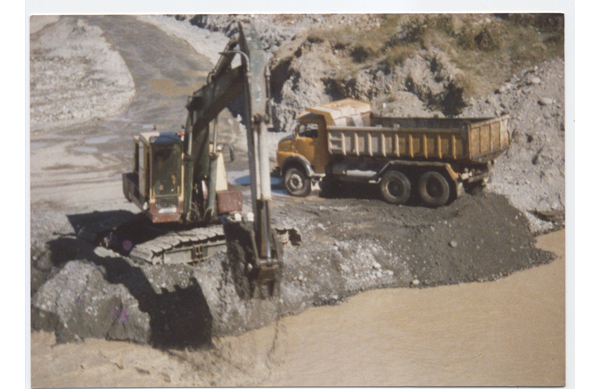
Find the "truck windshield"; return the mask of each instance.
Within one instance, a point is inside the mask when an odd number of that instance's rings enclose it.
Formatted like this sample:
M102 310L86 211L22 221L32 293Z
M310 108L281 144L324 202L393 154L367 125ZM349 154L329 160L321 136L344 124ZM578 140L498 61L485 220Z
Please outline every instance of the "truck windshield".
M152 176L154 192L156 197L179 195L181 191L181 146L178 144L171 144L167 145L155 145L153 152Z
M305 124L300 124L298 127L298 137L318 138L318 124L314 123L307 123Z

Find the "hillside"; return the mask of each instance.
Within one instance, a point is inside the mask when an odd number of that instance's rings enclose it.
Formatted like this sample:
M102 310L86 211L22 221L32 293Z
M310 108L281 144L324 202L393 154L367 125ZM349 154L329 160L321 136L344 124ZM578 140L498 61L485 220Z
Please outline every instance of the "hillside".
M497 116L503 114L511 114L512 149L497 161L496 174L490 190L507 196L512 204L527 215L533 231L540 233L564 222L565 198L564 91L564 16L560 14L510 14L318 15L179 15L173 19L231 37L237 31L236 20L251 20L261 35L264 49L271 54L271 86L273 97L275 131L291 132L296 117L307 107L347 97L373 102L375 113L401 117ZM185 38L192 42L199 36L192 33ZM275 150L278 136L272 142ZM158 25L166 23L164 16Z

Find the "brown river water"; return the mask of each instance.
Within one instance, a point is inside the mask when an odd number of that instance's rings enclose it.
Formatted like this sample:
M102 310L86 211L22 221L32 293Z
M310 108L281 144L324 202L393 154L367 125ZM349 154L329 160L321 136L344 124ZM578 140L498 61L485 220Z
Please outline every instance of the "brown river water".
M312 308L298 315L283 318L275 325L250 332L238 337L226 337L215 340L216 351L212 355L202 351L174 352L157 350L147 346L93 339L77 344L54 345L54 336L46 333L32 333L31 383L33 387L206 386L437 386L564 386L565 379L565 230L538 237L538 247L557 253L557 259L549 264L517 273L494 282L475 283L420 289L384 289L365 292L338 306Z
M275 361L271 380L267 383L279 386L327 386L332 385L355 386L437 386L562 386L565 382L565 249L564 230L538 238L538 245L557 254L558 258L548 265L517 273L494 282L464 284L423 289L383 289L363 293L338 306L313 308L297 316L283 318L276 327L265 328L226 341L235 343L256 344L258 352L268 353L275 343L271 358Z

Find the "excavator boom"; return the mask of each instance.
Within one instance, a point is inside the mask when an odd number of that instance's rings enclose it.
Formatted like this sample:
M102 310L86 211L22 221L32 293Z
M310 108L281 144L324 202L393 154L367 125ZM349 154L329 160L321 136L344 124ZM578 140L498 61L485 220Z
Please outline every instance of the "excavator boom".
M186 127L185 145L187 152L186 159L185 198L184 213L192 220L192 192L194 184L210 176L209 125L228 104L243 93L244 113L243 122L247 131L248 152L252 199L257 247L261 257L271 262L271 230L269 216L268 203L271 198L270 181L270 170L266 137L267 128L270 123L269 88L269 74L266 57L261 45L259 37L252 25L240 23L238 37L230 40L215 67L208 76L207 84L190 97L187 106L189 112ZM236 54L241 57L241 65L235 68L230 68ZM214 215L213 204L209 201L208 210ZM210 198L212 191L211 184L208 189ZM213 137L217 138L216 129Z

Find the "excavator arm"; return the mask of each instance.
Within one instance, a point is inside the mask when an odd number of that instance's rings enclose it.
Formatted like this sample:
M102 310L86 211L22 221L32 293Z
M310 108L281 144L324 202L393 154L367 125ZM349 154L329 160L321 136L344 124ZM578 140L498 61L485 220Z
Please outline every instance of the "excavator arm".
M184 214L189 221L195 218L192 204L196 187L201 180L208 180L208 204L203 215L197 215L205 220L216 216L214 197L215 190L214 171L217 155L220 151L217 147L217 128L213 125L213 148L210 152L210 136L209 125L237 96L242 95L244 111L243 120L247 133L249 165L254 222L252 238L255 254L253 267L259 279L272 279L280 261L278 250L270 224L269 203L271 199L270 174L266 136L267 129L270 124L269 87L269 72L265 53L262 49L259 37L251 24L239 23L239 35L229 42L215 67L208 76L207 84L190 97L187 105L188 113L184 143L185 155L184 159L185 169L184 189L185 193ZM232 62L238 54L242 64L232 69Z
M230 102L243 92L244 70L238 67L209 82L201 89L189 98L187 106L188 112L184 142L185 153L184 160L185 168L184 189L185 193L184 212L187 220L193 222L192 207L193 192L194 186L202 180L208 180L212 183L210 171L215 159L216 145L211 159L209 132L209 125ZM215 207L212 203L208 208ZM198 216L204 220L204 215ZM211 192L214 188L208 187ZM216 213L212 209L213 216Z

